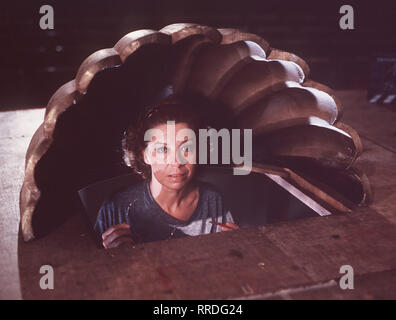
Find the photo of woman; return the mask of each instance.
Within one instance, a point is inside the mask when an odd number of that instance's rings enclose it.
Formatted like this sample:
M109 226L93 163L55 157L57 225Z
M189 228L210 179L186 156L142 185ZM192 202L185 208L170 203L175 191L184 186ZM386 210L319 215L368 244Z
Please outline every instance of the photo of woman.
M104 248L111 248L116 247L125 242L144 242L170 239L176 237L190 236L238 229L231 214L227 209L220 194L215 187L208 183L201 182L195 179L197 164L191 160L196 158L196 148L192 138L185 135L183 139L173 141L167 134L167 127L171 121L175 123L175 136L179 137L182 130L190 129L196 133L203 123L196 111L186 100L175 97L170 97L162 100L143 113L136 124L130 125L123 143L126 160L138 175L145 179L141 182L124 188L106 199L101 208L94 228L97 234L102 237ZM144 136L149 129L155 129L160 131L159 139L151 141L145 141Z

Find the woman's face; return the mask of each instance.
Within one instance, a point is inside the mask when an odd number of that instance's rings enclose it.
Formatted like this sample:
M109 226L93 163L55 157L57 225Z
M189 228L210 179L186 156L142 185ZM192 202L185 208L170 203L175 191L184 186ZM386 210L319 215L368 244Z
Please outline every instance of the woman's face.
M151 166L152 178L156 180L164 187L174 190L180 190L188 184L194 176L196 159L196 138L194 132L187 123L175 123L169 120L167 123L161 124L151 129L149 135L147 132L145 140L149 141L144 153L144 159L146 163Z

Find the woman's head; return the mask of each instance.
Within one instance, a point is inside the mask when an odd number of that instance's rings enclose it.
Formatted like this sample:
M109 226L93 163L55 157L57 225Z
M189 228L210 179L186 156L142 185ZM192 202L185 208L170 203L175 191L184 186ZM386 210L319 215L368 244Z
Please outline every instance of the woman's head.
M145 179L152 177L168 188L175 189L181 188L189 182L193 178L195 171L196 155L197 157L196 139L198 130L202 125L201 118L199 115L199 107L183 98L173 96L160 101L152 106L142 113L137 122L132 125L127 131L123 144L126 162L139 174Z

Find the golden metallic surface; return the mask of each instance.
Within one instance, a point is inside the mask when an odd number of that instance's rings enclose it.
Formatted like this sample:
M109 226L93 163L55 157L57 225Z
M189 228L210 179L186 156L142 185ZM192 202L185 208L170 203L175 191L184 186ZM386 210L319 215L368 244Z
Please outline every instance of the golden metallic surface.
M160 32L170 35L172 38L172 43L176 43L182 40L192 36L201 35L213 42L221 42L222 36L219 31L215 28L207 26L203 26L195 24L187 23L175 23L177 24L172 24L165 27L160 30Z
M171 80L173 84L173 88L175 93L182 93L185 89L196 57L202 49L211 44L218 43L218 42L205 37L191 37L178 44L182 47L179 49L180 54L177 58L177 64L176 62L174 73Z
M45 114L44 125L44 133L47 138L50 139L55 128L56 122L59 114L66 109L72 105L81 95L77 89L75 80L72 80L60 87L53 95L50 99L47 105Z
M243 110L269 95L289 86L291 83L294 87L303 81L303 77L300 76L299 70L301 70L299 66L293 62L285 61L260 60L256 58L251 60L239 70L237 74L229 81L216 98L230 106L234 113L239 113Z
M348 133L348 135L352 138L354 147L355 147L355 157L354 161L360 156L363 151L363 146L360 138L356 130L354 130L351 126L344 124L346 123L339 122L335 124L335 128L336 127Z
M268 42L264 39L257 35L241 31L237 29L225 28L221 28L223 29L218 29L222 36L222 44L226 44L233 43L239 41L251 41L256 43L263 49L267 57L270 50L270 46Z
M98 71L108 68L116 66L122 64L121 59L117 52L114 48L109 48L107 49L103 49L96 52L87 57L78 69L75 81L76 81L76 88L80 93L84 93L87 89L90 82Z
M268 59L273 60L280 59L278 60L283 60L292 61L298 64L302 69L305 75L305 77L309 77L310 70L308 65L303 59L292 53L273 48L271 48L271 51L268 57Z
M37 187L34 175L35 171L35 167L37 163L46 152L50 146L52 139L50 138L46 138L44 131L44 122L35 132L29 145L26 156L24 181L21 189L20 198L21 227L24 240L27 241L34 239L34 231L32 225L32 216L41 193L38 187Z
M126 58L134 52L139 48L145 45L154 43L159 44L171 44L171 39L168 35L152 30L138 30L140 31L135 31L128 34L123 37L115 44L114 48L116 52L118 52L122 62L125 62Z
M339 167L348 168L353 164L360 152L360 146L356 144L356 140L346 132L336 127L329 124L325 121L316 117L310 117L308 118L298 118L282 121L259 128L256 130L257 139L266 146L266 150L268 154L274 157L299 157L315 159L320 162Z
M196 61L191 72L191 74L188 80L187 89L193 91L198 92L214 100L224 87L237 73L242 68L252 60L252 56L260 56L261 58L265 58L265 53L257 44L251 45L243 41L237 42L225 45L213 46L201 51L199 55L195 57Z
M338 116L338 109L336 104L332 97L323 91L312 88L304 87L295 82L287 81L288 82L277 83L273 86L264 89L256 94L258 98L255 102L243 108L242 112L238 113L238 121L239 127L253 128L266 127L272 124L291 119L300 118L307 118L313 116L317 117L326 121L333 125ZM276 94L267 93L270 90ZM283 88L279 87L283 84Z
M340 119L342 118L343 110L342 105L340 101L335 95L333 90L327 86L325 85L309 79L303 82L301 86L307 87L314 88L324 92L328 94L334 101L337 107L338 111L337 118L335 121L336 122Z

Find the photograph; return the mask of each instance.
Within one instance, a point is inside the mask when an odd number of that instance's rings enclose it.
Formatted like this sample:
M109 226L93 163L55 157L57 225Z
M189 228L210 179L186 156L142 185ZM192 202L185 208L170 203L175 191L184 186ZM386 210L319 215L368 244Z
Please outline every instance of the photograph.
M257 319L252 313L265 307L263 300L396 300L396 3L392 1L299 1L283 0L239 1L83 0L79 1L43 0L13 0L0 4L1 71L0 102L0 248L0 300L125 300L149 319L198 319L219 316L234 319Z

